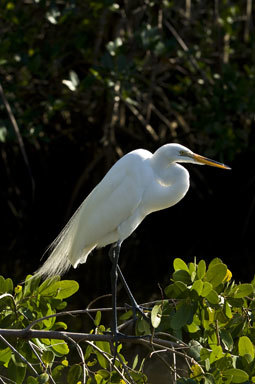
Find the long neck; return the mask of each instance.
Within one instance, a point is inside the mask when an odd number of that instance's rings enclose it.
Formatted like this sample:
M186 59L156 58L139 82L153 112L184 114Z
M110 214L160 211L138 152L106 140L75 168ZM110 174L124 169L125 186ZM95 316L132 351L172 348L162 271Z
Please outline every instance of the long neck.
M184 197L187 192L189 188L189 173L185 168L178 164L173 162L169 164L169 159L159 156L154 155L151 159L151 164L154 171L155 181L149 191L147 195L148 200L152 207L151 211L154 211L164 209L174 205L180 201Z

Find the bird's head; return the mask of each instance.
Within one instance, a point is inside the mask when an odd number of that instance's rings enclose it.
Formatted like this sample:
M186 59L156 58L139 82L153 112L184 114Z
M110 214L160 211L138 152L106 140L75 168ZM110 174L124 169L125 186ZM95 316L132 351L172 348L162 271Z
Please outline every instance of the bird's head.
M207 165L224 169L231 169L231 168L221 163L203 156L196 154L186 147L182 145L173 143L174 144L167 144L159 149L163 149L164 153L167 157L170 163L172 162L187 163L192 163L200 165Z

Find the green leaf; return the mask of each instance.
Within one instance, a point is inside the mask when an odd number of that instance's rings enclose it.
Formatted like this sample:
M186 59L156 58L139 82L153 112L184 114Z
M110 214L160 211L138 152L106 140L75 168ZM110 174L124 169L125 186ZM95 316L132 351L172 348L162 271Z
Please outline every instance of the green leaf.
M214 305L219 303L219 297L216 291L215 290L211 290L209 294L206 297L206 298L211 304L215 304Z
M253 291L253 287L252 284L241 284L239 285L238 285L234 293L234 298L243 298L250 295Z
M200 353L202 349L202 345L196 340L191 340L189 343L190 348L189 351L189 355L197 361L200 359Z
M70 368L67 375L67 383L70 384L77 384L77 383L82 375L82 367L78 364L76 364L71 367Z
M133 312L131 308L130 310L127 310L129 311L123 313L120 317L120 320L124 322L124 321L128 320L133 316Z
M225 300L223 308L225 316L226 315L230 320L233 316L232 312L231 307L227 301Z
M231 378L231 383L243 383L249 379L249 375L244 371L240 369L232 368L227 370L226 370L222 373L223 377L230 378Z
M27 379L26 384L39 384L37 379L31 376L30 375Z
M210 357L211 351L209 351L209 350L205 348L201 348L200 353L200 358L203 362L204 361Z
M52 371L52 375L55 381L60 382L60 383L65 382L62 379L63 373L66 367L63 365L57 365Z
M41 355L42 360L46 365L52 363L54 360L55 355L54 354L52 351L48 350L44 350L42 356Z
M211 364L216 361L220 359L224 356L222 349L222 347L218 345L211 345L212 351L209 358Z
M204 284L203 284L202 280L197 280L193 283L192 287L192 290L195 290L199 296L201 295L203 288Z
M182 270L183 270L189 273L189 269L187 265L182 259L178 258L176 258L173 263L174 269L175 271Z
M71 296L78 291L79 287L79 283L73 280L63 280L56 283L56 284L58 288L58 293L56 297L58 299L63 299L67 298Z
M51 289L50 287L54 285L56 282L60 280L60 276L56 276L49 278L44 281L43 282L40 286L39 285L38 292L43 296L50 296L47 294L47 290L51 291Z
M67 328L67 324L63 322L57 322L50 328L53 330L63 329L66 330Z
M5 281L5 292L6 292L10 293L13 292L13 281L9 278L8 277Z
M182 298L187 290L187 285L182 282L178 281L170 285L165 288L165 293L167 297L172 299L173 298Z
M42 296L50 296L55 298L56 299L61 299L61 300L71 296L76 292L77 292L79 288L79 284L76 281L72 280L60 280L62 281L57 281L51 284L47 287L45 287L41 293Z
M224 329L220 330L220 338L224 346L227 350L232 351L233 345L234 344L233 339L231 334L228 330Z
M205 276L206 281L212 284L213 288L215 288L222 283L226 275L227 270L227 266L226 265L221 263L222 264L216 264L210 267L207 272Z
M161 321L162 315L162 305L160 304L154 305L151 312L151 321L153 328L157 328L159 325Z
M136 329L138 334L142 335L146 335L151 334L151 328L149 324L146 320L142 318L138 318L136 322Z
M55 353L59 356L67 355L69 352L69 348L66 342L62 340L52 339L51 338L50 343L52 348Z
M4 277L0 275L0 294L5 292L5 281Z
M98 374L104 379L106 380L110 378L110 372L109 372L105 370L98 370L97 373Z
M184 325L189 324L191 324L193 320L194 311L193 310L193 306L190 305L190 304L183 302L181 302L180 305L177 306L176 312L172 317L170 324L172 328L176 330L181 329Z
M134 371L138 363L139 357L139 355L137 354L134 359L132 367L132 368Z
M197 276L199 279L203 279L204 275L205 277L206 269L206 264L204 260L200 260L197 267Z
M49 375L46 373L41 373L43 374L39 375L37 379L39 384L44 384L48 383L49 379Z
M191 277L189 273L187 271L183 270L178 270L173 273L173 280L176 281L180 281L186 284L190 284L191 282Z
M252 343L248 336L243 336L239 338L238 344L238 348L239 354L240 356L244 356L247 354L251 356L253 361L254 357L254 348Z
M1 349L0 352L0 362L5 363L3 364L8 364L9 360L11 359L12 353L11 349L8 347L4 349Z
M219 258L215 258L209 263L208 270L212 267L217 264L222 264L223 263L221 259Z
M37 289L39 285L41 278L42 277L29 275L26 277L24 290L23 292L23 296L26 297L30 295L30 294L35 292Z
M22 384L24 380L26 373L26 367L24 366L16 365L12 359L10 359L8 366L8 378L12 380L17 384Z
M201 293L202 298L203 297L206 297L211 291L213 289L212 284L208 282L204 282L203 285L203 289Z
M94 323L96 327L99 326L99 325L101 321L101 311L97 311L96 316L94 322Z

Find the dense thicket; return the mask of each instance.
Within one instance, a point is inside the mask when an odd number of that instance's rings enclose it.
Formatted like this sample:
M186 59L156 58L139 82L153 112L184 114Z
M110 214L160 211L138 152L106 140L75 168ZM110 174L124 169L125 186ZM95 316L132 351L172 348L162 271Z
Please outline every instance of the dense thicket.
M147 285L150 293L156 290L158 281L163 282L173 256L184 257L188 262L193 256L206 257L219 256L243 277L252 278L251 261L253 257L252 237L254 224L254 185L253 160L255 152L254 136L255 84L254 11L251 0L197 1L136 1L86 0L54 1L38 0L6 1L0 3L0 35L1 117L0 126L1 208L2 226L0 247L1 255L1 273L22 278L38 267L40 256L78 205L114 162L123 154L135 148L143 147L153 151L166 142L179 142L200 153L225 162L233 167L233 171L227 174L218 170L190 167L192 182L191 190L185 200L177 206L148 218L123 248L121 262L137 292ZM105 292L107 283L100 289L100 282L109 266L107 258L98 258L107 251L103 250L91 256L87 266L80 269L80 278L89 297ZM92 275L95 286L91 291Z

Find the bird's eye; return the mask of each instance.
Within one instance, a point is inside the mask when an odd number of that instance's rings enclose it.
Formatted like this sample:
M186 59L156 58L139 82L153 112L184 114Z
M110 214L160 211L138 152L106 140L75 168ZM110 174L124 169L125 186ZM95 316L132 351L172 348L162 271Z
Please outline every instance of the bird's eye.
M181 156L185 155L185 152L182 150L181 149L179 153Z

